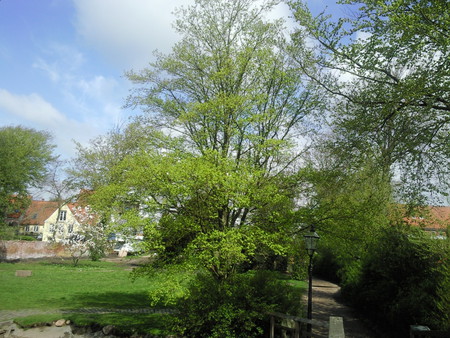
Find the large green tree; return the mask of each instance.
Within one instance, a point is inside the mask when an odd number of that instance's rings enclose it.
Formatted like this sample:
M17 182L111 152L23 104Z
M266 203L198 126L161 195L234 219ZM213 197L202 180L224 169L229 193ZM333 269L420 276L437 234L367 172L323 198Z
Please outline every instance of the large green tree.
M360 159L368 156L376 159L381 171L390 177L398 175L404 195L412 197L428 196L435 191L445 194L448 190L450 143L449 133L450 125L450 60L449 49L450 5L448 1L396 0L389 1L371 0L342 0L340 4L352 6L348 13L352 13L351 17L336 19L324 14L314 17L300 1L290 1L296 18L303 28L297 34L303 38L306 33L315 40L316 67L311 67L299 58L299 64L323 91L328 94L332 128L336 136L335 144L346 154ZM297 55L303 55L311 52L299 47Z
M19 126L0 127L0 225L4 222L5 217L10 213L25 207L29 199L29 188L39 186L43 181L47 172L47 165L55 159L52 154L54 146L51 143L51 136L45 132Z
M303 131L303 121L309 113L318 107L318 101L289 55L281 21L269 22L265 16L277 2L268 0L257 4L250 0L224 1L197 0L194 5L179 10L175 27L182 37L169 55L157 54L157 59L150 67L139 72L130 72L126 75L137 85L127 102L128 106L142 108L146 113L139 122L156 127L172 140L160 149L146 149L126 157L111 172L114 177L111 184L97 190L94 203L115 214L113 218L126 225L146 225L152 248L158 250L160 256L170 259L192 257L218 280L226 279L252 257L269 252L284 254L289 242L289 232L298 183L296 172L299 157L303 148L298 139ZM154 138L162 137L152 132Z
M121 127L117 127L108 132L106 135L101 135L90 141L88 146L75 142L77 153L75 157L71 162L70 168L68 168L69 177L73 184L81 189L86 189L95 190L102 186L109 184L112 178L110 174L111 169L126 157L144 151L144 152L152 149L161 149L166 148L171 141L160 132L150 125L142 122L138 120Z
M357 167L351 165L328 145L329 140L322 140L322 143L317 142L308 161L308 166L304 169L305 179L308 183L309 189L304 191L304 198L308 203L308 208L304 210L304 217L315 224L321 237L318 264L315 270L325 276L333 278L338 277L342 284L348 283L354 277L360 266L361 260L366 254L369 247L379 236L381 230L389 225L392 201L392 189L389 181L379 169L378 165L372 161L361 162Z

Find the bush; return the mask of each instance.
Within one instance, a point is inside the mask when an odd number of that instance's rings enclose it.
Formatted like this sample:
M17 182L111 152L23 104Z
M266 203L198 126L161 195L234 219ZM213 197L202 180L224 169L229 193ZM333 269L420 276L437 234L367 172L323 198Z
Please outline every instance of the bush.
M27 235L20 235L16 237L17 240L28 241L35 241L37 240L36 237L31 236Z
M366 315L397 335L407 335L410 325L416 324L427 325L437 329L448 329L448 310L450 306L448 295L450 289L448 263L449 253L443 241L431 239L419 229L399 228L392 228L385 229L379 241L372 246L367 255L363 260L359 277L353 283L349 283L343 286L342 293L354 306L363 311Z
M269 322L267 312L274 311L296 315L300 315L300 308L301 290L293 288L285 281L278 280L276 272L259 271L254 273L239 274L225 281L218 281L209 275L199 275L189 288L189 296L179 303L178 307L179 311L174 324L174 330L183 336L196 337L261 337L268 326Z

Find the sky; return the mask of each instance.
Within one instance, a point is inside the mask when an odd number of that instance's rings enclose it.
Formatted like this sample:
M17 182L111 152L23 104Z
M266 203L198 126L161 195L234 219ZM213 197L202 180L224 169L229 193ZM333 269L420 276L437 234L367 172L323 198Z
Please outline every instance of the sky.
M0 0L0 127L17 125L50 132L57 147L54 153L66 161L75 156L74 140L86 146L90 140L128 121L130 117L139 113L122 107L132 85L123 75L126 70L140 70L152 61L153 50L168 53L178 38L171 25L175 18L172 13L175 8L192 4L192 0ZM315 13L327 7L332 12L336 5L334 0L309 0L309 5ZM274 11L274 15L288 20L290 14L286 5L281 5Z

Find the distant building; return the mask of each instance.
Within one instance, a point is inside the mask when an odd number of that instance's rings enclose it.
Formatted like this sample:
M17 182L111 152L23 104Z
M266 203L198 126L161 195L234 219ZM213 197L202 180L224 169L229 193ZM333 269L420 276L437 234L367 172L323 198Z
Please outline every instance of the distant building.
M429 233L436 238L443 239L448 238L449 234L450 226L450 206L428 206L420 209L416 216L407 217L406 222L413 226L417 226L421 228L425 231Z
M19 231L21 234L33 236L41 240L43 235L44 230L44 226L46 221L58 208L58 202L47 201L37 200L32 200L30 205L23 215L18 219L20 223Z
M20 234L36 237L38 240L47 241L53 240L58 242L68 237L79 230L80 226L80 217L85 213L85 208L80 207L77 203L67 203L62 205L58 202L54 201L32 200L25 212L14 214L9 219L10 223L17 226Z
M80 222L82 222L80 219L81 214L85 213L85 208L80 207L77 203L68 203L63 205L58 208L45 220L44 224L42 240L44 241L48 241L52 240L58 242L63 240L69 237L80 230Z

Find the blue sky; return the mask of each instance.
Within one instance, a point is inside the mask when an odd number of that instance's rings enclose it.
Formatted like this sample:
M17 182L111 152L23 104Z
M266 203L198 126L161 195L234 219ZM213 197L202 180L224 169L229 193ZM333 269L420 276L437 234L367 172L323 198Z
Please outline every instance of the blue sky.
M127 121L129 117L138 112L121 109L131 85L123 76L124 71L133 69L140 70L152 60L152 52L157 49L166 54L178 39L170 26L174 19L172 12L176 6L191 4L191 0L0 0L0 126L17 125L48 131L54 136L53 141L57 146L56 153L66 160L75 155L74 140L86 145L88 141ZM309 0L310 5L315 12L327 7L334 8L334 0ZM276 14L284 17L289 14L286 7L279 7Z

